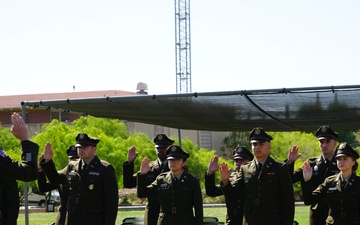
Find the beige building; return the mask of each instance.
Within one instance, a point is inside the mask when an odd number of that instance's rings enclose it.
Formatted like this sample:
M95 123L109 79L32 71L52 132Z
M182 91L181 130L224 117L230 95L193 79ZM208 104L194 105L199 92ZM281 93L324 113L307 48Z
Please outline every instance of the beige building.
M21 112L22 110L21 102L26 101L55 100L60 99L91 98L111 96L119 96L140 95L147 94L147 86L146 85L138 85L138 89L137 92L129 92L117 90L94 91L84 92L49 93L41 94L16 95L4 96L0 96L0 122L3 127L11 127L11 114L14 112ZM173 128L127 121L123 121L127 124L127 128L129 132L136 131L146 133L151 139L159 133L163 133L169 136L177 137L181 137L181 139L190 139L199 146L209 150L213 149L219 151L221 147L222 140L230 133L228 132L196 131L197 130L180 130ZM52 109L32 108L28 108L26 118L30 133L32 134L36 131L40 131L42 124L50 122L53 118L63 122L72 122L82 115L58 111Z

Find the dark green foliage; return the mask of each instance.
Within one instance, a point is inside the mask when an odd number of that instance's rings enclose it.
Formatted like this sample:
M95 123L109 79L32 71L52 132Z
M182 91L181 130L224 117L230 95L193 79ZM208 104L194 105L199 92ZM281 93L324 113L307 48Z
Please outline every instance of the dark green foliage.
M65 167L68 163L66 151L69 146L75 143L75 138L79 132L84 132L100 139L96 153L101 159L108 161L114 166L118 180L119 187L122 188L122 165L127 159L127 153L130 146L135 145L137 149L138 156L135 162L135 172L140 169L141 160L146 157L153 161L157 158L156 152L152 138L143 133L139 132L129 133L126 129L126 124L115 119L98 118L89 116L83 117L69 124L55 120L48 124L43 125L41 132L36 134L31 140L39 144L40 148L39 155L41 155L46 142L51 142L53 147L54 155L53 159L56 165L59 170ZM299 168L307 158L320 155L321 153L317 139L313 133L297 132L269 132L273 137L272 145L271 156L281 161L286 160L290 147L297 144L302 155L295 163L295 169ZM200 148L189 139L183 139L181 143L184 150L190 153L190 157L187 161L189 172L199 177L203 189L204 187L204 176L211 158L216 154L215 150L211 150ZM249 138L249 132L231 132L229 136L224 139L222 143L225 146L221 149L225 154L219 159L219 163L226 161L230 167L233 167L232 152L238 145L251 149ZM21 149L20 142L11 133L10 129L0 127L0 140L1 146L9 156L16 160L20 160ZM339 142L346 141L355 148L359 145L357 133L348 131L341 132L339 134ZM28 183L30 187L37 187L36 181ZM179 144L178 137L169 137L175 140L175 144ZM295 185L295 192L299 192L301 186ZM221 180L218 172L216 175L217 183Z
M222 140L222 145L223 145L220 150L223 152L223 157L230 159L232 158L232 151L238 146L244 146L250 150L251 149L251 145L249 141L249 136L250 132L230 132L229 136L225 137L223 141Z

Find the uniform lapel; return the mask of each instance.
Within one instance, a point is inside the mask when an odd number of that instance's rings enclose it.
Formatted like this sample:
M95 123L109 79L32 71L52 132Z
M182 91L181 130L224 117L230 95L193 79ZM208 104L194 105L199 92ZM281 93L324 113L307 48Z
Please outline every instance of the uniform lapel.
M81 165L80 161L82 160L78 160L74 165L75 171L78 175L79 174L80 177L80 169Z
M338 176L337 174L335 178L334 182L335 180L335 185L336 189L340 192L342 192L341 183L341 178L339 173Z
M96 156L95 156L88 166L87 166L85 171L82 171L83 176L81 177L86 177L89 173L89 172L94 170L94 168L96 168L100 163L100 161L98 157Z
M185 170L180 178L178 183L177 188L181 187L181 186L187 182L185 182L187 178L187 173Z
M270 167L271 168L273 164L273 160L269 155L265 162L262 169L261 174L260 172L259 177L260 179L263 175L264 177L264 174L268 174L267 173Z
M356 176L355 173L352 173L351 177L349 178L348 182L344 188L343 187L342 192L349 190L353 189L351 188L354 187L355 181ZM342 183L340 176L340 174L336 175L339 176L339 182L338 182L341 186L341 181Z
M257 179L256 174L257 174L256 171L257 170L256 163L255 159L251 161L251 164L250 162L248 169L249 167L249 171L248 171L250 175L251 175L256 179Z
M168 173L167 174L164 179L164 182L169 184L169 185L173 186L172 181L172 176L170 172Z

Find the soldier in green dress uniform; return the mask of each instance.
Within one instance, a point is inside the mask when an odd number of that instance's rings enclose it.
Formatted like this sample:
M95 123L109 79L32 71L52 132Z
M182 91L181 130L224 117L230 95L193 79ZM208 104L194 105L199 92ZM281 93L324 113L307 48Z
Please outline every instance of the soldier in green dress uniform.
M76 138L76 146L78 149L78 156L81 159L74 163L69 163L69 165L60 171L56 171L52 158L53 153L50 145L46 145L44 153L44 160L41 165L51 183L58 184L67 183L69 194L67 205L66 225L115 225L118 209L118 186L114 168L109 162L99 159L95 153L97 144L100 140L89 136L85 133L79 133Z
M274 139L261 128L257 127L252 130L250 137L254 159L248 163L244 164L240 169L239 175L234 181L230 182L229 178L232 172L224 161L220 166L221 184L226 198L235 199L240 195L244 195L244 208L243 225L250 225L268 224L279 225L293 225L294 215L295 210L293 186L289 170L287 164L274 159L269 155L271 148L270 140Z
M230 225L242 225L243 214L244 200L240 195L238 199L231 199L225 198L226 205L227 209L227 213L226 217L225 224ZM215 173L218 169L218 157L216 156L209 162L208 170L205 175L205 188L207 196L215 197L223 195L223 192L220 186L215 185ZM239 172L242 165L250 161L254 158L252 153L244 146L238 146L233 151L233 157L235 170L232 173L229 180L235 180L237 177Z
M151 184L156 178L160 173L167 172L169 171L167 160L166 151L168 147L174 143L174 140L170 139L164 134L159 134L155 136L154 140L157 157L157 159L151 162L151 170L147 174L147 185ZM131 146L128 151L128 160L123 163L123 183L125 188L135 188L137 184L136 173L134 175L134 161L137 157L136 146ZM147 203L145 208L144 219L144 225L157 225L158 216L160 211L160 205L159 201L155 195L147 195Z
M160 212L157 224L160 225L202 225L203 221L203 213L202 196L199 179L195 176L189 173L186 168L186 161L190 155L179 146L171 145L166 151L167 158L169 165L170 171L160 174L153 183L147 186L147 180L146 182L147 173L151 170L150 161L148 158L143 158L140 170L137 176L138 180L137 195L142 198L155 194L159 200L160 204Z

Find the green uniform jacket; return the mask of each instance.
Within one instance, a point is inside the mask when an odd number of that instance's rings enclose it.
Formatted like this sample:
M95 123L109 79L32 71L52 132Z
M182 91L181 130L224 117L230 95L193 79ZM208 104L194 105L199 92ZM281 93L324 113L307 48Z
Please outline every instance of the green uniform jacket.
M313 191L312 182L302 182L302 187L304 199L305 204L312 204L321 201L326 198L330 209L328 216L326 219L326 224L339 225L351 225L360 224L360 178L354 172L349 180L349 182L343 190L341 187L341 181L340 174L334 175L326 178L324 182L320 185Z
M160 212L160 204L156 194L147 196L148 201L145 208L144 221L144 225L155 225L157 224L158 216ZM130 163L126 162L124 163L123 164L123 183L125 188L135 188L137 185L137 181L136 174L134 174L134 163ZM151 183L155 181L156 178L160 173L169 171L169 166L165 165L161 167L158 160L152 162L153 167L152 165L151 171L149 171L146 177L146 186L151 184Z
M326 178L332 175L339 173L339 169L337 168L335 156L332 160L329 166L327 166L322 156L317 156L319 157L314 157L307 160L312 168L313 172L313 175L310 182L312 183L313 190L321 184L323 183ZM325 198L321 201L317 201L319 202L310 206L309 221L309 225L325 225L325 221L328 215L329 209ZM301 168L295 171L294 170L294 162L288 166L292 174L292 179L293 183L299 182L299 181L303 182L303 173Z
M266 161L261 173L256 177L256 164L255 160L245 164L241 167L238 178L232 183L230 182L222 187L226 198L237 198L237 194L243 194L245 198L244 207L244 212L243 225L260 225L264 224L281 225L293 225L295 207L294 204L294 196L293 187L289 170L287 165L284 163L276 161L269 156Z
M39 147L36 143L27 140L21 142L22 150L22 162L13 161L9 156L4 157L0 156L0 205L3 202L1 198L2 194L2 188L6 188L5 177L12 178L18 180L27 181L25 182L36 180L38 176L37 159ZM17 199L13 200L19 202L19 197L17 193ZM14 217L15 215L10 216ZM1 218L1 212L0 215ZM1 225L1 219L0 222ZM12 190L7 190L10 191Z
M18 185L15 179L10 178L8 177L4 177L2 189L1 204L1 208L2 220L0 224L5 225L17 225L17 221L18 217L20 204L19 193Z
M153 183L147 186L146 175L140 175L138 172L138 182L137 193L138 197L143 198L156 193L160 203L160 212L157 224L160 225L202 225L203 221L203 213L202 196L199 179L188 173L185 169L176 188L172 183L172 179L171 172L168 172L160 174ZM196 212L194 217L193 209Z
M114 168L110 163L101 160L96 156L87 167L86 171L80 175L78 170L81 166L81 160L70 164L62 170L58 172L56 170L53 161L41 164L50 182L56 184L67 183L69 190L69 197L67 207L66 225L115 225L118 209L118 190L117 181Z
M236 199L232 198L225 198L227 213L226 217L225 222L226 225L242 225L243 214L244 204L244 200L243 196L239 195ZM205 185L206 195L210 196L211 197L215 197L223 195L223 192L220 186L215 185L215 174L209 174L205 173ZM236 171L231 174L230 178L230 182L231 182L236 179L237 179L238 174Z
M57 189L59 193L60 197L60 205L58 209L58 214L55 223L55 225L63 225L65 224L66 214L66 208L68 197L68 190L69 190L66 184L62 184L56 185L49 182L47 182L45 173L43 172L39 172L38 183L39 191L42 192L48 192Z

